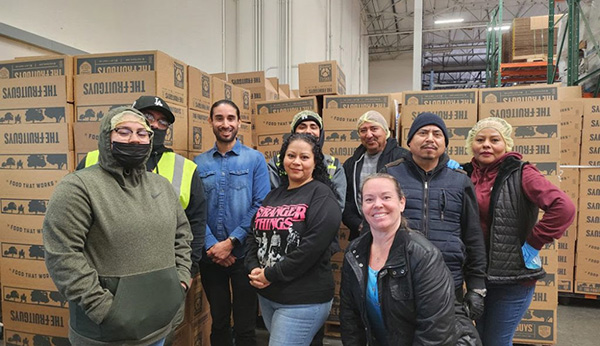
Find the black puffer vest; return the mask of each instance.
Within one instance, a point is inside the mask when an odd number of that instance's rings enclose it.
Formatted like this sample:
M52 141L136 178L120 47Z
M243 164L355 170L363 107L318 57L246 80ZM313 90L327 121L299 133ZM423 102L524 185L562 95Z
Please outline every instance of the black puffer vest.
M521 187L523 166L530 163L521 161L513 157L507 157L505 161L500 165L498 174L495 180L490 199L490 239L488 257L488 266L487 275L490 282L500 284L512 284L524 281L540 279L545 276L545 271L541 269L532 270L525 267L521 248L537 221L539 208L527 198Z

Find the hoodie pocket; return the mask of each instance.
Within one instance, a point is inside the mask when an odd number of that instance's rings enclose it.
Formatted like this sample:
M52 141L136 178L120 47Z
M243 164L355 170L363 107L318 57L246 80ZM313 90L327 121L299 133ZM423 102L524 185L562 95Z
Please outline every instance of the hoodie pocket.
M153 272L135 275L120 278L113 302L108 314L100 326L102 336L101 341L114 341L139 340L152 333L170 324L181 305L185 296L184 291L179 281L175 267L172 267Z

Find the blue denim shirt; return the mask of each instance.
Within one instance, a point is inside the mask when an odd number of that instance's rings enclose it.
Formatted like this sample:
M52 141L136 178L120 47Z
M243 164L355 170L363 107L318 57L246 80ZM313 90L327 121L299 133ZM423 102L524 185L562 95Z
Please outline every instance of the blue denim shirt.
M232 254L238 259L244 257L244 246L246 238L250 230L251 219L261 205L264 198L270 190L270 185L267 166L264 156L259 152L243 145L237 139L234 147L224 155L218 152L216 145L211 149L194 158L198 170L203 182L207 204L207 221L205 245L205 250L210 248L218 242L233 236L239 240L242 245L233 249Z

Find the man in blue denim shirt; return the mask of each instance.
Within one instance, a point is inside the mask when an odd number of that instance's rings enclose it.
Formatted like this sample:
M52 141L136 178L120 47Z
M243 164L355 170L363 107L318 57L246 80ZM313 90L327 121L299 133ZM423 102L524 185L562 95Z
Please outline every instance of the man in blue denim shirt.
M236 138L240 122L240 110L234 103L228 100L219 100L212 105L209 120L216 138L216 143L213 148L195 158L203 183L208 206L205 246L206 254L200 264L201 279L211 308L212 323L211 332L211 345L228 346L233 345L230 322L231 310L231 300L230 283L233 293L234 338L236 346L256 346L255 329L256 325L257 301L255 289L250 286L243 260L245 239L250 231L250 223L252 218L270 189L268 171L265 159L261 153L243 145Z

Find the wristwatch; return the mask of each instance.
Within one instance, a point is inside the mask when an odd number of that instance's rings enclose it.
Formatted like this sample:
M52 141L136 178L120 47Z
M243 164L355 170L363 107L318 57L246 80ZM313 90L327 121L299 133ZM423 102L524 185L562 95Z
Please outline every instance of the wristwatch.
M232 242L232 243L234 247L240 244L239 240L235 237L233 236L231 236L227 238Z
M485 298L487 294L487 289L472 289L473 292Z

